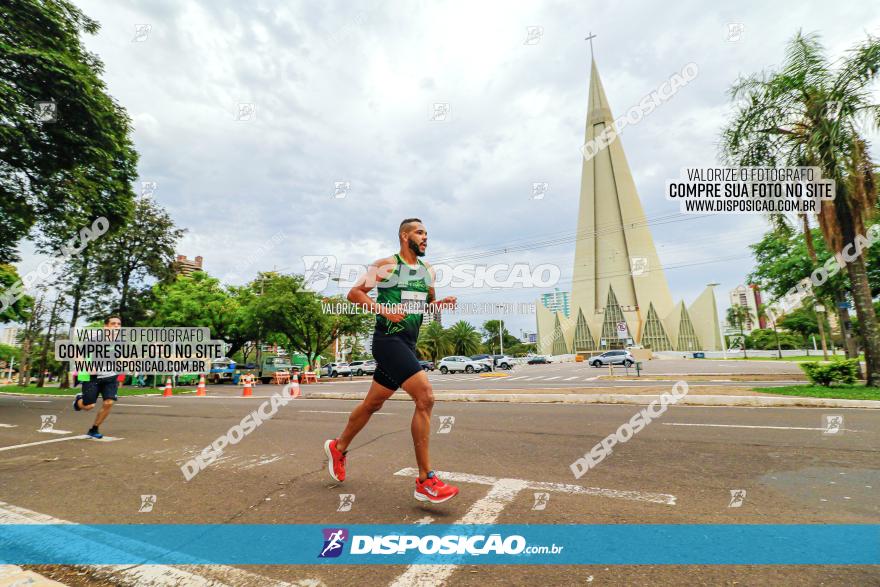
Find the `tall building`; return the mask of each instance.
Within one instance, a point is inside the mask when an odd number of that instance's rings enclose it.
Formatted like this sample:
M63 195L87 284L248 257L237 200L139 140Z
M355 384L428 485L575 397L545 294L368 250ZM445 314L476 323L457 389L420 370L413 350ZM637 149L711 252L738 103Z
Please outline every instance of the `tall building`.
M561 291L554 287L554 293L546 293L541 296L541 301L545 308L553 312L561 311L566 318L570 318L570 313L569 292Z
M743 306L749 309L750 313L750 317L745 320L743 326L744 331L747 335L756 328L767 328L766 319L763 317L756 319L758 315L758 309L762 302L758 286L754 284L747 285L739 285L729 292L731 306ZM736 327L737 333L740 331Z
M0 344L18 347L19 345L17 340L18 336L21 331L21 328L16 326L11 326L3 329L2 333L0 333Z
M196 256L194 260L190 260L184 255L177 255L174 264L176 273L187 276L191 275L193 272L202 270L203 256Z
M570 299L570 314L549 309L542 303L537 304L538 352L546 354L562 354L608 350L638 344L656 351L721 350L721 337L713 290L710 285L690 306L673 301L624 152L619 135L606 146L583 158L574 266ZM594 61L592 61L585 135L585 144L594 145L614 120Z

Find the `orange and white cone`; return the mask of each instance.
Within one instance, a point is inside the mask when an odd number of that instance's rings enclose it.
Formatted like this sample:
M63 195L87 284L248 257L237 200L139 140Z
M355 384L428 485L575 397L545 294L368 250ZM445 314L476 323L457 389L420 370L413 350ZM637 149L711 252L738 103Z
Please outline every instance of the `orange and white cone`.
M173 395L172 391L172 387L171 378L167 378L166 383L164 390L163 397L169 397Z
M206 396L206 384L204 375L200 375L200 379L197 388L196 396Z
M290 396L295 398L300 397L301 393L299 384L295 378L292 378L289 386Z
M242 397L252 396L252 386L250 377L245 377L244 381L244 385L242 395Z

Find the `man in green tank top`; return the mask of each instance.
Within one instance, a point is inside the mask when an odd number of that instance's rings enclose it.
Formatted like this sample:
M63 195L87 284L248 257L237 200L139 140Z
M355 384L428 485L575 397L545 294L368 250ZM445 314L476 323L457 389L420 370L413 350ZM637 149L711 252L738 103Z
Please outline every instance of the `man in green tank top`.
M458 494L458 488L442 482L431 468L429 453L430 422L434 399L431 385L419 362L415 348L424 313L429 310L453 309L457 301L453 296L437 301L433 287L434 273L430 265L421 260L427 249L427 231L419 218L408 218L401 222L398 233L400 248L399 253L375 261L347 295L350 302L376 314L376 324L373 339L373 353L377 366L367 397L352 412L345 430L337 439L326 440L324 448L328 459L328 472L335 481L342 482L345 478L346 452L351 442L372 416L398 388L403 388L413 399L415 406L411 429L419 472L413 497L423 502L442 503ZM367 294L375 287L379 288L375 303Z

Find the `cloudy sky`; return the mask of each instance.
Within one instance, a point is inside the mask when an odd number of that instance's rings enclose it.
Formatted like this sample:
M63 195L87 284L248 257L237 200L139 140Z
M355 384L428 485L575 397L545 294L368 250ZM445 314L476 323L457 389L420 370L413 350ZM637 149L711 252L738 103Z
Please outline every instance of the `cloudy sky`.
M737 2L724 5L695 2L341 2L129 0L73 0L102 27L86 44L104 60L109 90L133 118L142 182L157 182L153 195L188 232L178 249L181 254L204 257L207 272L240 284L261 270L303 271L303 255L332 255L341 262L366 263L396 251L396 227L403 217L420 216L429 228L429 259L453 261L458 255L569 236L575 233L589 67L588 33L595 33L595 57L614 115L620 115L690 61L699 65L699 76L637 125L626 127L621 138L648 218L675 215L678 205L663 199L663 184L683 167L715 165L719 132L730 110L726 92L737 76L771 68L782 60L785 42L799 30L819 32L832 55L838 56L869 32L880 33L880 14L864 2ZM708 282L720 281L719 304L727 307L727 291L742 282L752 265L747 247L767 229L760 217L727 215L655 226L652 231L674 297L690 303ZM481 262L555 263L561 269L560 289L569 290L574 248L571 242L481 258ZM453 292L469 303L531 301L545 290L470 290ZM512 334L535 330L533 316L507 316ZM431 120L435 102L449 104L447 121ZM532 199L533 182L550 184L544 199ZM23 272L40 261L24 246ZM344 199L334 197L336 182L351 182ZM740 36L729 39L731 23L742 24ZM528 43L528 27L542 27ZM470 316L477 325L485 316Z

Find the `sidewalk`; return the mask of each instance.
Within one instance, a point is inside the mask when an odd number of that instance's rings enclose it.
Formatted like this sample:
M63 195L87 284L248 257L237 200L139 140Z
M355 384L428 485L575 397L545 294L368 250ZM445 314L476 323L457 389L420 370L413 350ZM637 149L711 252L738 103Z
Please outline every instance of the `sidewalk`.
M609 387L579 388L568 389L563 393L558 389L499 389L456 391L434 391L435 401L535 403L598 404L623 404L646 405L659 398L662 393L670 391L671 385L650 385L635 389L628 387L626 393L609 393ZM678 401L676 405L709 406L786 407L858 408L880 409L880 401L786 396L757 393L748 388L738 387L704 386L690 384L688 395ZM359 400L365 398L366 392L351 392L313 391L308 385L302 391L304 399L336 399ZM404 393L397 393L389 399L395 400L410 401L409 396Z

